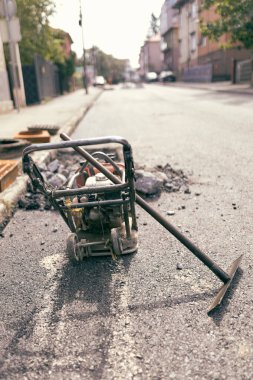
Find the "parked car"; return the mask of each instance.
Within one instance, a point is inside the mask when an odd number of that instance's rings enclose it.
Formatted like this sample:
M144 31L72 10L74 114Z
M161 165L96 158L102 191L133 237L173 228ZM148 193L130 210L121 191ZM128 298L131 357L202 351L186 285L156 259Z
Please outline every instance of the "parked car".
M102 76L96 76L93 84L94 86L103 87L106 83L105 78Z
M148 83L153 82L159 81L158 80L158 76L156 72L148 72L146 75L146 80Z
M176 77L175 74L171 71L162 71L159 76L159 81L164 82L174 82L176 81Z

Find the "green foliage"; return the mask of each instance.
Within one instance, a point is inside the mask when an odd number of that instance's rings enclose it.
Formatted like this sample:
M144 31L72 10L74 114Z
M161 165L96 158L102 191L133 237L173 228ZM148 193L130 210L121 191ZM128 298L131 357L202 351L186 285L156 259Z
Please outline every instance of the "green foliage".
M99 49L95 47L91 49L87 50L87 64L95 64L96 70L97 75L103 75L107 80L111 79L115 83L120 82L124 80L124 74L125 70L126 62L125 60L118 59L112 56L105 53Z
M230 43L240 42L244 47L249 49L253 49L253 0L204 0L204 9L208 9L213 6L215 7L215 11L220 17L215 21L211 23L207 23L201 22L201 28L203 35L208 36L210 39L217 40L226 33L228 33L230 37Z
M62 87L62 91L68 91L70 86L70 80L75 70L75 62L76 58L75 53L72 52L69 57L66 57L63 47L65 41L66 35L64 31L50 27L49 22L49 17L54 13L54 0L16 0L17 4L18 16L20 20L22 39L19 44L22 65L33 65L34 57L37 54L45 59L50 61L57 65L59 70L60 82Z
M20 42L20 52L22 64L32 64L35 54L40 54L43 58L59 62L64 62L64 54L61 47L62 45L62 40L55 37L51 27L49 25L49 16L53 14L54 10L54 0L17 0L17 4L18 16L20 20L22 40Z
M71 52L70 57L66 58L63 62L56 62L59 72L60 82L62 87L61 90L62 92L71 90L70 89L70 80L73 75L75 71L76 61L76 54L75 52Z

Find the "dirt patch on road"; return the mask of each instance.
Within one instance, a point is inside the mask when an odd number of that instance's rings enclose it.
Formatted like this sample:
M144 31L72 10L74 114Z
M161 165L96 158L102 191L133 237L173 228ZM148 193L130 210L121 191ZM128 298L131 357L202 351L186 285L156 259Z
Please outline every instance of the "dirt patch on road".
M164 166L160 165L153 168L143 167L139 166L135 173L136 177L136 191L142 195L146 197L150 197L159 195L163 191L170 192L168 193L182 191L187 194L190 194L190 188L189 190L190 181L184 172L180 169L175 169L168 163Z

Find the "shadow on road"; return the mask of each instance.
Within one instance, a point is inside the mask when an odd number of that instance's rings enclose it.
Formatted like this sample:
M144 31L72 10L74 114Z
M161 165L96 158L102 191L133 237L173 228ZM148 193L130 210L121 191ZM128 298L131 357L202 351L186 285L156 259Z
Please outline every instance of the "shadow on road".
M157 302L142 304L137 304L130 306L129 307L130 311L135 312L139 310L152 310L162 308L170 308L181 305L182 304L186 304L199 301L204 301L208 298L214 297L215 293L216 292L204 292L202 293L192 294L188 294L184 296L176 298L170 298L161 302Z
M110 314L111 301L114 294L112 294L113 289L111 287L112 276L122 271L122 264L123 262L124 275L127 275L131 261L134 255L129 255L115 261L113 261L111 257L92 257L87 259L83 262L76 266L69 263L64 267L62 276L58 287L57 296L57 300L55 303L53 313L56 319L57 312L62 308L65 303L70 303L77 300L97 305L95 314L98 314L102 316L106 316ZM95 313L91 312L77 315L73 313L72 317L75 317L81 320L85 320ZM121 284L116 282L115 287L121 286Z
M76 266L68 263L65 266L59 283L51 317L51 323L56 326L61 320L61 309L65 309L65 318L68 324L80 325L80 321L85 328L94 324L93 330L87 338L88 342L98 336L97 346L102 354L96 365L96 375L98 379L102 376L107 360L110 342L113 338L114 327L115 321L122 312L120 305L120 301L122 284L127 276L131 261L134 255L129 255L114 261L109 257L100 257L96 258L92 257L87 259L82 263ZM93 320L96 321L95 325Z

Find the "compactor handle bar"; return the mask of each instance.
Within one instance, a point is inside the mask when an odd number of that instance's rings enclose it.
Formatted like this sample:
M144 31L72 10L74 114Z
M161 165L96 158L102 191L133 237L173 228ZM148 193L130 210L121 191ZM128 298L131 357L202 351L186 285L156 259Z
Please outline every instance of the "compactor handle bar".
M88 146L105 144L112 143L122 144L124 153L128 153L132 155L132 150L131 146L127 140L119 136L109 136L107 137L102 137L86 139L75 140L58 142L59 143L48 143L34 144L25 148L23 152L23 160L26 161L26 157L30 154L36 151L51 150L63 148L74 148L80 146Z

